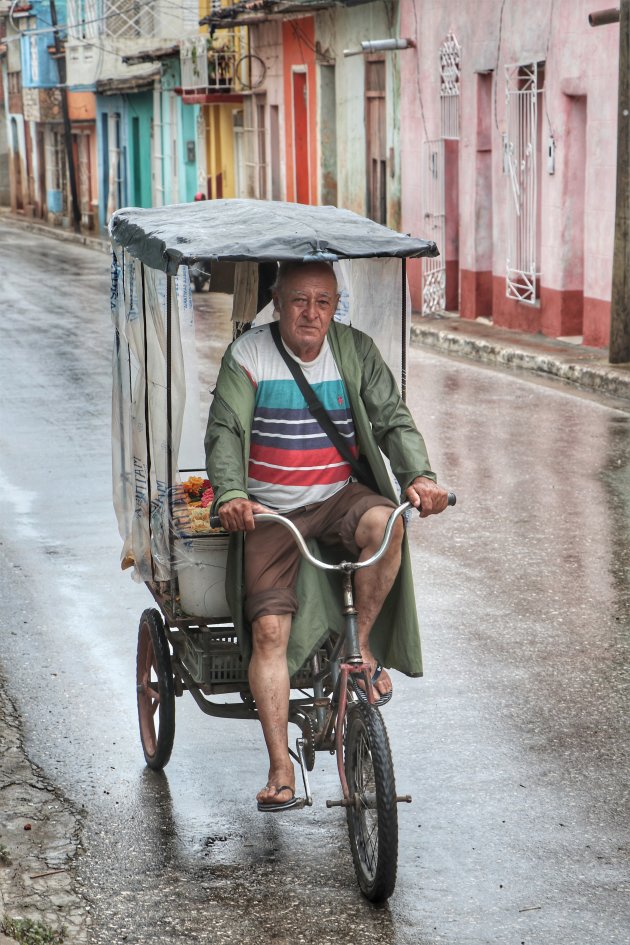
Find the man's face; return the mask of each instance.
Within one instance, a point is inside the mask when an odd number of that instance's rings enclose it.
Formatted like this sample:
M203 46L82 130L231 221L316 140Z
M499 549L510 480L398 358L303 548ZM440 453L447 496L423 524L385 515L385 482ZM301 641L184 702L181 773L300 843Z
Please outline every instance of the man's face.
M310 361L318 355L338 303L338 296L335 276L329 268L321 265L313 264L288 274L282 283L278 292L274 292L273 298L280 315L280 328L282 337L287 345L301 360Z

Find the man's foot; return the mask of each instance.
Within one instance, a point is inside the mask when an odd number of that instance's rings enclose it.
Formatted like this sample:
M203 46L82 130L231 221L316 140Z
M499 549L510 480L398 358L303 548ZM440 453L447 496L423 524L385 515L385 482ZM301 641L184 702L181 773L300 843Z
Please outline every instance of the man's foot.
M366 663L370 666L372 683L376 698L375 705L380 706L384 705L392 699L393 691L393 684L389 675L382 665L376 661L373 657L364 657ZM368 702L363 679L357 675L350 675L350 682L361 702Z
M267 785L259 791L256 797L259 807L263 804L265 809L269 807L287 810L287 806L291 806L291 800L295 798L295 779L293 766L289 763L281 769L269 771Z
M287 785L276 786L268 784L259 794L258 797L263 794L267 795L270 799L266 801L258 800L257 806L259 811L268 812L276 812L290 809L299 804L299 800L295 795L294 789Z

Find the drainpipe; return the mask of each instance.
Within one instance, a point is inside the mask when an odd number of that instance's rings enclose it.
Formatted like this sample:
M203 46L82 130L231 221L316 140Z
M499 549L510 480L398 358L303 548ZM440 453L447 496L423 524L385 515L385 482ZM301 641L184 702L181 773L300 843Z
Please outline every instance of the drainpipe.
M61 91L61 102L64 130L64 136L70 183L73 227L75 233L79 234L81 230L81 218L76 177L76 173L73 150L71 125L69 116L66 66L65 53L61 46L56 9L55 0L50 0L50 9L51 21L54 31L55 57L57 62Z
M600 26L619 21L619 59L616 203L614 250L612 282L609 363L616 364L630 362L630 0L620 0L619 9L609 9L589 14L590 26Z

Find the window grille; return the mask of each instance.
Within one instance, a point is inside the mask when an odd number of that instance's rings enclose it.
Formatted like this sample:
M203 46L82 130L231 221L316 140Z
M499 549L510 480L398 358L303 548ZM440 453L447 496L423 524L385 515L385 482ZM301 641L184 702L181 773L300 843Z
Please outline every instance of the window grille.
M504 141L504 165L507 175L510 192L508 204L508 228L506 278L506 297L530 304L535 304L537 297L537 150L538 94L537 63L524 65L506 65L506 108L507 132Z
M92 39L98 36L119 37L152 36L155 32L155 14L153 10L154 5L143 0L68 0L67 12L69 37L74 40Z
M215 39L209 46L207 36L196 37L181 43L180 48L181 79L183 88L188 90L199 89L214 91L230 91L237 83L237 66L242 69L243 65L238 40L234 32L221 31L220 37Z
M460 66L461 48L453 33L449 33L441 46L439 55L440 65L441 132L443 138L451 138L458 139L460 135Z
M423 171L423 195L424 221L422 230L427 239L434 240L443 255L445 243L445 202L444 179L444 139L438 139L425 142L425 157ZM424 259L423 280L423 315L444 310L446 303L446 273L444 255Z

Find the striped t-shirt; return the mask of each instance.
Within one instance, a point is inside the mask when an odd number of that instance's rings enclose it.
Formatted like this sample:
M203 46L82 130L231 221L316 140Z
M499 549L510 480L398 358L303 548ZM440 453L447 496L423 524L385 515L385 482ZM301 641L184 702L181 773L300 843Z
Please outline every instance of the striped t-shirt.
M304 397L276 348L268 325L250 329L232 345L232 354L251 379L256 391L248 473L248 492L252 499L279 511L289 511L311 503L323 501L336 493L351 478L352 470L309 411ZM287 347L288 353L297 361L309 383L350 448L356 455L355 434L347 392L326 338L317 358L309 362L300 361Z

